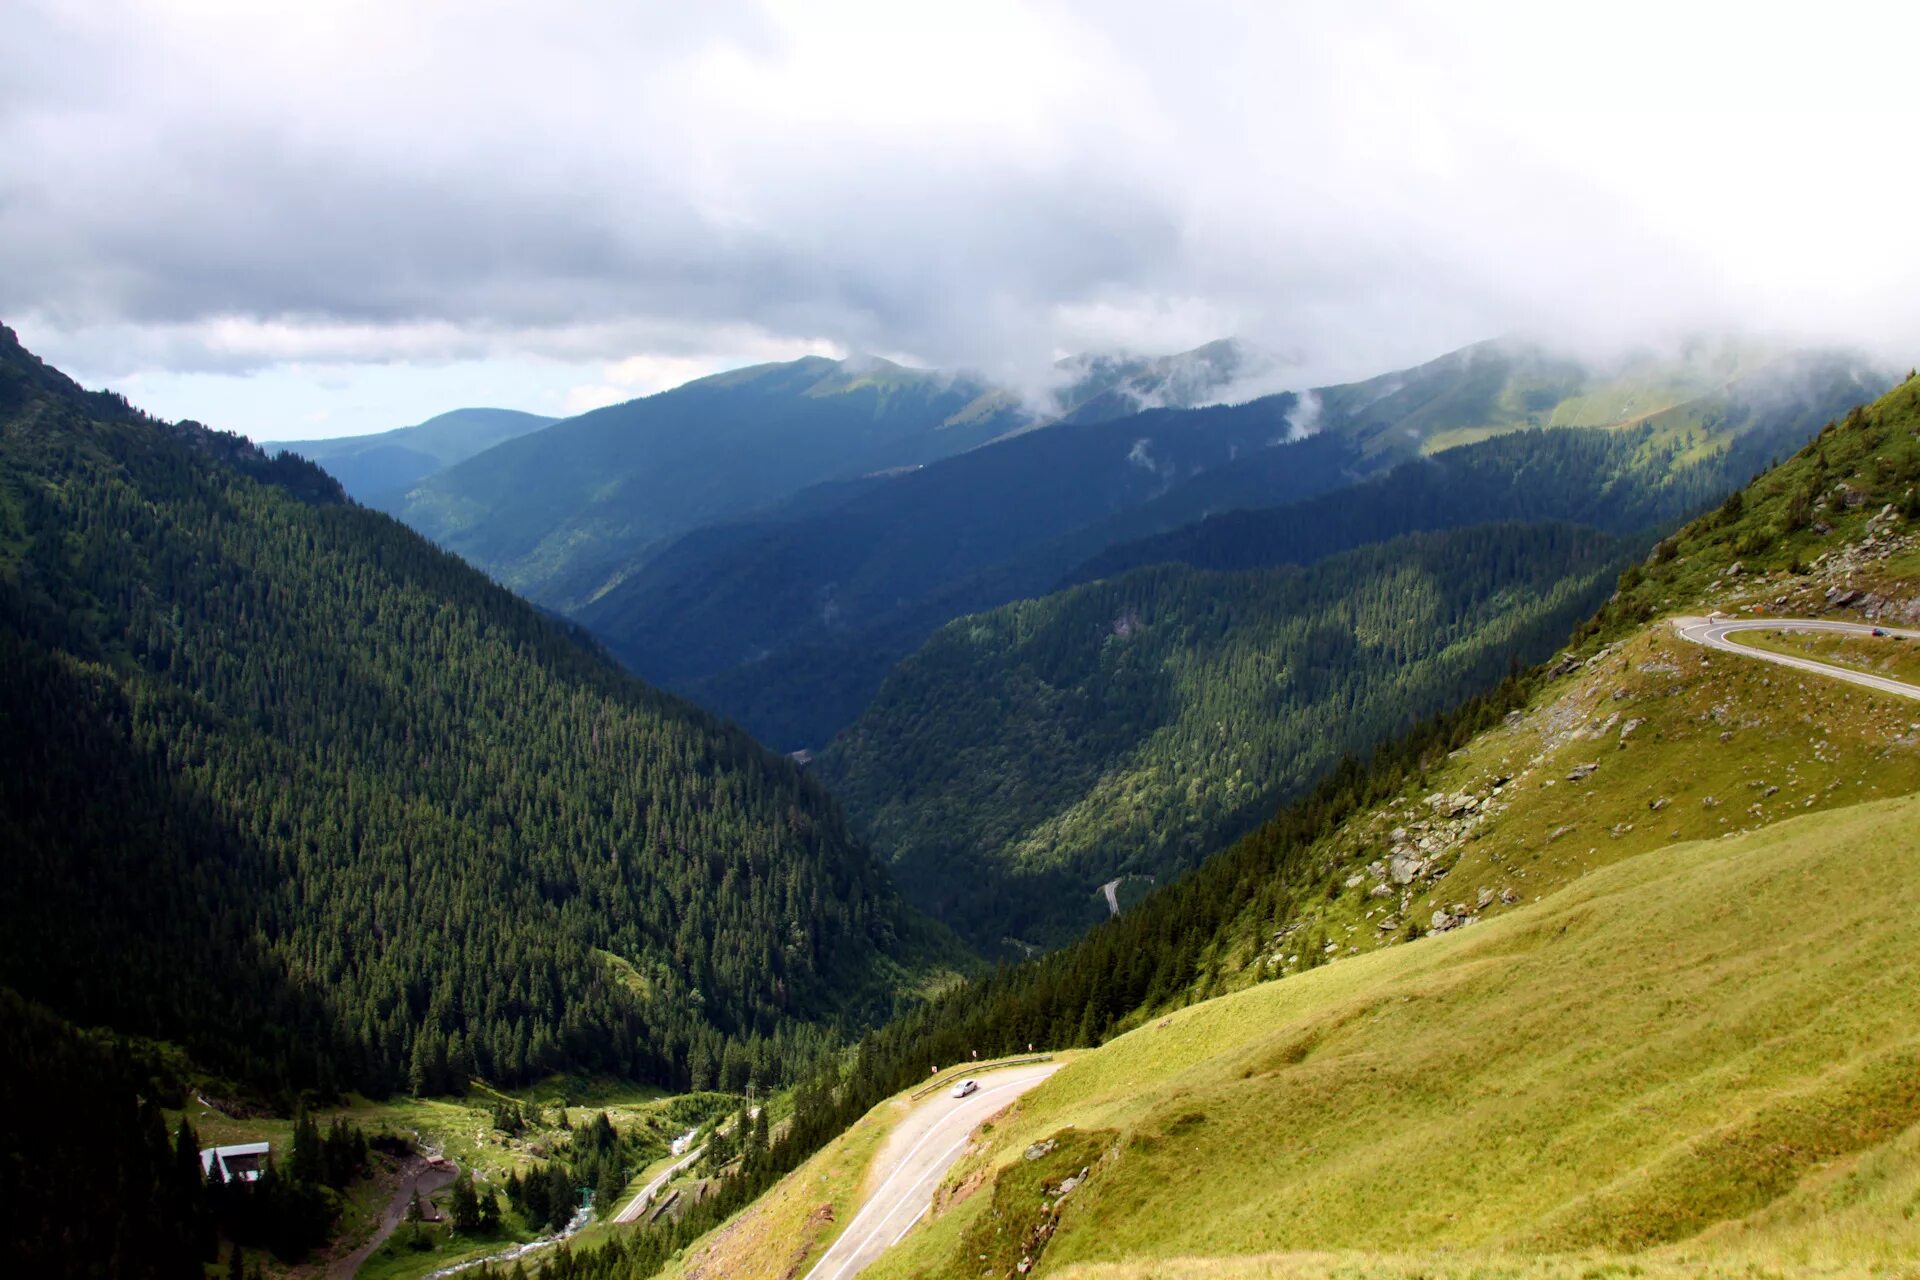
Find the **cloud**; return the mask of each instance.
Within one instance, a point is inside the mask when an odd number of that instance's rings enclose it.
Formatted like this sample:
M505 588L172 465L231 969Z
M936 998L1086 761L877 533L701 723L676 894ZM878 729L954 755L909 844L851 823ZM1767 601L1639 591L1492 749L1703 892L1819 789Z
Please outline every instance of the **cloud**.
M1040 387L1057 355L1090 348L1172 352L1230 333L1279 352L1292 386L1369 374L1498 332L1543 332L1594 343L1729 324L1911 351L1920 345L1920 252L1908 227L1919 183L1905 159L1915 122L1905 62L1920 27L1915 11L1839 4L1781 15L1655 6L1195 4L1177 20L1141 0L917 6L865 3L667 6L576 3L262 6L231 0L29 0L8 14L14 43L37 51L0 84L0 312L50 355L104 379L151 372L247 375L306 366L552 360L580 366L566 400L657 389L662 380L774 352L876 350Z

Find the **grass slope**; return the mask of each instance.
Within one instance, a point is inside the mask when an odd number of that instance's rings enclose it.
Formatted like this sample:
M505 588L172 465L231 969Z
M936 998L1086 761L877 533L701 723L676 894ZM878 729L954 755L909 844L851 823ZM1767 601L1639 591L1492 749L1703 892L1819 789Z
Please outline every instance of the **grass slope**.
M1196 1006L1110 1042L1039 1088L953 1177L1018 1170L1025 1147L1069 1129L1114 1131L1087 1184L1060 1202L1039 1275L1103 1261L1136 1264L1120 1274L1157 1275L1148 1260L1300 1250L1485 1251L1508 1258L1567 1252L1646 1254L1684 1267L1738 1245L1774 1267L1920 1262L1920 1225L1885 1182L1920 1191L1911 1127L1920 1124L1920 1038L1909 1013L1920 970L1920 880L1912 876L1920 802L1903 798L1802 819L1734 839L1678 845L1594 871L1530 908L1448 937L1399 948ZM974 1257L953 1254L991 1204L983 1193L966 1199L873 1270L873 1276L976 1275ZM1851 1232L1820 1232L1794 1205L1806 1199L1860 1212ZM1845 1174L1872 1159L1878 1176L1849 1188Z

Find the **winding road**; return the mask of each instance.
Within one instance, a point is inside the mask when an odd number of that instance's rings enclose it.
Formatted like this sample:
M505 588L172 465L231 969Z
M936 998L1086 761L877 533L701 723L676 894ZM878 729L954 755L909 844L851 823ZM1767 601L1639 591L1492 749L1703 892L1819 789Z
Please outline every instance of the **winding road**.
M1902 697L1920 700L1920 686L1881 676L1735 643L1729 637L1738 632L1765 630L1826 633L1870 637L1877 628L1883 635L1920 640L1920 631L1827 620L1775 618L1737 618L1717 616L1676 618L1671 621L1681 639L1709 648L1755 658Z
M704 1145L694 1148L648 1183L610 1220L614 1223L632 1223L651 1205L653 1199L671 1178L699 1158L704 1152Z
M979 1091L957 1100L945 1086L917 1104L895 1127L872 1167L877 1182L848 1226L807 1275L805 1280L848 1280L902 1237L927 1212L939 1180L958 1159L974 1128L1058 1070L1064 1063L1046 1062L998 1069L983 1067Z

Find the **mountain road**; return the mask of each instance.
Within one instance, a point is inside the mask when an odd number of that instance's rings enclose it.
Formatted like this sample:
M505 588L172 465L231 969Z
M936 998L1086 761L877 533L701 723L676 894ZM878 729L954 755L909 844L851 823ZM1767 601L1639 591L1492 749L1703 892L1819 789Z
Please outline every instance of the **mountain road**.
M874 1186L847 1227L807 1275L805 1280L848 1280L906 1234L929 1209L933 1192L944 1174L958 1159L975 1127L1042 1082L1065 1064L1045 1062L994 1069L983 1066L979 1090L964 1098L953 1098L948 1086L916 1104L895 1128L875 1161L870 1180Z
M1827 620L1755 617L1741 618L1716 616L1674 618L1671 623L1681 639L1698 645L1766 661L1902 697L1920 700L1920 686L1873 674L1735 643L1730 637L1738 632L1768 630L1823 633L1870 637L1877 631L1883 636L1920 640L1920 631Z

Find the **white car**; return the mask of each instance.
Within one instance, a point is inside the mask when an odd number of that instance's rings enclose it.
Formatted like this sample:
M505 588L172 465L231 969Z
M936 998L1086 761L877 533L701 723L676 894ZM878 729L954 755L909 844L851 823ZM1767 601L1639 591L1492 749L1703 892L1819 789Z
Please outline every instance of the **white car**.
M966 1079L955 1086L950 1095L957 1099L966 1097L976 1092L979 1086L976 1080Z

